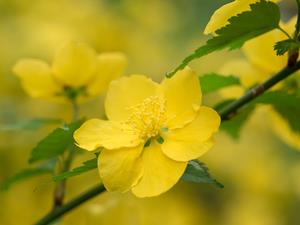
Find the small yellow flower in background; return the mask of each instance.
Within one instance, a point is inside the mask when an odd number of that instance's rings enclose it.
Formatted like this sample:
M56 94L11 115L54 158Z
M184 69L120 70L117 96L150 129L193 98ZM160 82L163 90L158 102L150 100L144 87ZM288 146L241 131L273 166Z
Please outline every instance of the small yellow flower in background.
M86 122L75 132L74 137L77 143L81 148L92 151L100 147L104 147L98 158L98 165L100 176L107 190L124 192L131 190L137 197L146 197L155 196L167 191L176 184L185 171L188 161L199 158L213 146L213 134L218 130L220 123L220 116L212 109L201 105L201 90L197 75L190 68L177 72L171 79L165 79L159 84L142 75L134 75L113 81L109 86L105 103L105 110L109 120L92 119Z
M259 0L236 0L234 1L226 4L221 7L215 11L205 29L204 34L211 34L213 33L220 28L223 27L228 24L228 19L241 13L245 11L251 10L250 9L250 4L252 4L261 1ZM270 0L270 1L274 2L278 2L281 0Z
M98 54L90 47L84 43L70 42L60 48L55 55L51 66L43 60L30 58L26 59L22 59L14 66L13 71L20 79L25 90L31 97L51 99L56 99L60 98L67 93L80 94L84 97L92 97L103 93L107 88L111 80L115 79L122 75L127 63L126 57L122 53L116 52L111 52Z
M222 74L232 74L240 76L241 82L243 87L239 86L231 87L221 90L220 94L225 98L236 98L241 96L241 92L243 92L248 88L267 79L269 77L282 69L287 65L288 55L286 54L282 56L277 56L274 50L274 46L276 42L288 39L280 30L274 30L247 42L242 49L247 59L240 59L232 60L224 64L219 72ZM274 110L269 109L268 114L271 120L274 130L282 140L294 148L300 150L300 135L292 130L286 120ZM292 37L295 27L297 18L293 17L286 23L281 22L281 27L287 31ZM277 89L281 87L280 84L273 88Z

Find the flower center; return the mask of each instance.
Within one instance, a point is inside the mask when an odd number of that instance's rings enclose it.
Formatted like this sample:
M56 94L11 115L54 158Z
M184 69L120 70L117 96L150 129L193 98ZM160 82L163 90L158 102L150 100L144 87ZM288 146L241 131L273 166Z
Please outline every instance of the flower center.
M165 100L158 96L152 96L142 100L144 101L135 106L131 107L132 113L129 118L128 123L135 129L139 132L141 138L145 140L156 137L159 135L160 130L163 126L166 120L165 111Z

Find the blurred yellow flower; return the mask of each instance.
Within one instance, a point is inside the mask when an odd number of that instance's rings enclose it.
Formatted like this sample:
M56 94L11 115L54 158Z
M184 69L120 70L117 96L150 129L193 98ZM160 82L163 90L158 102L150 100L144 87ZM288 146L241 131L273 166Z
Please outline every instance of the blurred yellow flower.
M19 77L26 92L32 97L51 99L56 99L67 94L81 94L81 97L92 97L104 92L111 80L119 77L123 72L127 63L126 57L122 53L114 52L103 53L98 55L91 47L83 43L74 42L70 42L59 48L55 56L52 65L52 66L42 60L30 58L19 60L13 68L14 73ZM71 97L78 97L76 96L68 96Z
M107 190L124 192L130 190L138 197L146 197L155 196L167 191L176 184L184 172L188 161L199 157L209 150L213 145L212 135L218 130L220 123L220 116L212 109L201 105L202 94L197 75L190 68L177 72L171 79L164 79L159 85L143 75L133 75L129 77L124 77L111 82L107 94L105 105L108 121L93 119L86 122L75 132L74 137L80 147L89 151L93 151L99 147L104 147L98 159L98 164L100 176Z
M280 30L274 30L245 43L243 50L247 59L239 59L230 61L224 64L219 72L223 74L232 74L240 76L241 82L243 87L239 86L234 87L235 91L232 87L221 91L220 94L225 98L228 96L235 97L239 97L241 90L244 90L258 83L263 81L275 73L281 70L287 64L288 56L287 54L281 56L277 56L274 50L274 46L276 42L281 41L287 38ZM291 146L297 149L300 149L300 135L291 129L287 121L274 110L269 109L268 114L272 120L272 125L275 131L281 139ZM293 34L297 18L293 17L286 23L281 22L281 27L287 31L291 35ZM280 88L281 83L274 88Z
M250 4L252 4L261 1L259 0L236 0L231 2L224 5L215 11L212 16L205 29L204 34L209 34L213 33L220 28L226 26L228 23L228 19L241 13L245 11L251 10L250 9ZM278 2L281 0L270 0L270 1L274 2Z

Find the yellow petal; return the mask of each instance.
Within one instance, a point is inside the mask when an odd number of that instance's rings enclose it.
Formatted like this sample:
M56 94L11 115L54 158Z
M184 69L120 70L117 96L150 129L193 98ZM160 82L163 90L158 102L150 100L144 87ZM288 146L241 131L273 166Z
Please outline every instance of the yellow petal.
M287 62L287 53L283 56L277 56L274 50L274 45L279 41L286 39L286 37L281 31L277 30L272 31L251 40L246 43L243 48L243 51L248 59L252 63L256 66L266 71L270 74L277 72L285 66Z
M127 125L123 123L119 122L108 121L96 119L91 119L84 123L79 129L75 131L74 136L75 141L80 147L89 151L93 151L99 147L103 147L107 149L117 149L123 147L134 147L140 144L140 140L137 134Z
M279 138L280 138L286 143L292 147L298 150L300 150L300 134L293 131L290 127L287 120L283 118L280 114L279 114L274 110L272 109L268 112L272 122L273 127L275 131Z
M244 59L235 59L237 60L232 60L224 64L219 71L221 74L228 75L234 75L239 77L242 85L247 88L248 88L260 82L264 81L267 77L271 75L271 74L266 71L263 70L256 67L246 60ZM237 96L238 97L241 95Z
M94 96L100 94L105 91L108 87L109 83L113 80L121 76L124 72L125 68L127 64L127 59L124 54L117 52L112 52L110 53L104 53L99 55L98 58L98 63L97 72L94 78L87 88L87 91L89 95Z
M150 79L145 76L139 75L133 75L129 77L123 77L117 80L111 82L108 89L106 98L105 103L105 109L107 117L111 120L126 121L129 117L131 113L133 107L140 103L145 99L151 96L154 96L158 94L158 85Z
M142 157L144 170L143 175L141 179L136 186L132 187L132 193L138 197L150 197L159 195L167 191L177 183L180 178L183 174L187 165L187 162L178 162L171 159L167 157L163 154L161 150L160 145L153 143L150 146L145 148Z
M185 162L195 159L199 158L212 148L214 144L214 140L210 139L209 140L200 142L193 141L187 141L185 142L181 140L169 140L165 142L162 146L163 152L169 157L174 160Z
M95 51L87 45L82 43L71 42L60 48L54 58L53 66L54 76L64 84L64 85L74 87L78 87L86 85L93 77L95 75L97 63L97 56Z
M166 116L168 120L168 127L171 128L182 127L187 123L193 120L197 113L197 110L201 104L201 99L202 97L200 85L198 77L194 71L187 67L182 70L177 72L171 79L165 78L161 84L161 88L166 100Z
M28 94L33 97L37 97L52 98L58 93L62 91L62 89L59 84L54 81L51 75L51 71L49 65L45 62L41 60L35 59L22 59L14 66L13 71L21 80L23 87Z
M205 153L211 148L213 144L212 139L213 134L217 132L219 128L220 124L220 118L218 114L213 109L206 107L202 106L199 110L197 117L189 124L182 128L177 129L173 130L169 130L163 137L165 142L162 145L162 151L169 157L174 160L181 161L187 161L198 158Z
M100 176L106 189L110 191L117 191L124 192L130 190L132 186L133 186L138 182L142 175L143 171L143 167L142 162L141 153L143 149L143 144L133 148L123 148L112 151L107 149L102 150L98 158L98 167Z
M250 10L250 4L260 1L261 0L238 0L231 2L224 5L215 11L205 29L204 34L208 34L213 33L220 28L223 27L228 24L228 19L244 11L246 11ZM270 0L273 2L279 2L279 0Z

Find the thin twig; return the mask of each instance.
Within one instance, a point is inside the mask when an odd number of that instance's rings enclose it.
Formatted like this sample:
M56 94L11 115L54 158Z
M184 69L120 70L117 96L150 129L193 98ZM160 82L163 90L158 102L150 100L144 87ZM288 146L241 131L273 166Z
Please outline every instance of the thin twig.
M58 182L55 187L54 194L53 206L53 210L55 210L63 205L64 201L65 194L66 190L66 180L65 180ZM62 167L62 169L58 172L61 173L65 172L69 170L74 157L75 151L74 145L72 145L67 151L63 158ZM72 122L74 122L78 120L79 114L79 107L76 101L76 98L72 99L70 99L70 101L72 108Z
M284 34L288 37L286 38L293 39L281 26L280 26L278 26L277 29L278 29Z

